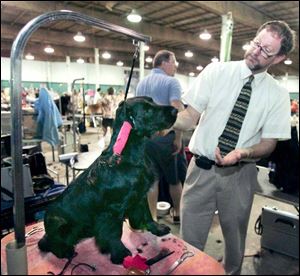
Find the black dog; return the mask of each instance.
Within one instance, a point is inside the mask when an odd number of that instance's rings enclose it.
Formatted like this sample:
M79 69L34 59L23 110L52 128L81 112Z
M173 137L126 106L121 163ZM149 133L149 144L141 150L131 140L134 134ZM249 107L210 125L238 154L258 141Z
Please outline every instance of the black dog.
M102 253L110 253L112 262L117 264L122 263L123 259L132 253L121 243L123 220L128 218L131 227L135 229L145 229L158 236L169 234L170 228L165 225L154 222L150 213L147 201L147 193L154 181L154 176L151 167L151 162L146 152L148 138L157 131L171 127L176 120L177 110L170 106L158 106L149 97L135 97L121 103L118 108L111 141L109 146L95 162L68 186L64 193L59 196L46 212L44 220L45 234L38 244L40 250L53 253L60 258L71 258L74 254L74 247L80 240L90 237L95 237L95 242ZM120 130L124 121L130 122L132 129L120 159L114 157L113 148Z

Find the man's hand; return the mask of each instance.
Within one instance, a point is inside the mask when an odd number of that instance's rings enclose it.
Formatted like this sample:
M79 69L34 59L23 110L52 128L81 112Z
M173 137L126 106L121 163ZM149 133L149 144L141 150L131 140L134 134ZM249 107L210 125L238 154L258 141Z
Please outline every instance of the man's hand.
M182 133L176 133L174 141L173 145L174 144L175 151L174 151L173 155L175 155L179 153L182 147Z
M217 147L215 151L216 163L219 165L224 166L228 166L233 165L240 161L244 158L248 158L249 156L247 149L236 149L228 153L226 156L222 157L220 151L219 147Z
M222 157L220 151L219 147L216 148L215 153L216 163L219 165L227 166L232 165L242 160L242 159L246 161L252 161L258 159L264 158L270 155L274 150L276 146L277 140L278 139L270 139L262 138L260 142L260 143L254 145L248 148L244 148L236 149L228 153L226 156Z

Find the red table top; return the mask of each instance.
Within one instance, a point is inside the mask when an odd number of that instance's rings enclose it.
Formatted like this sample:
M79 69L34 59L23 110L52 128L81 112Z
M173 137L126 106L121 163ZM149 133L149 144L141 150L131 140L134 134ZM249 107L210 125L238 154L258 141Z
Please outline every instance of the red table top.
M162 237L158 237L148 232L136 232L129 229L127 223L124 223L122 241L127 248L132 252L132 256L139 255L148 259L155 257L164 247L175 252L162 260L150 266L150 275L165 275L173 263L187 250L192 252L196 255L187 259L173 271L170 275L225 275L222 265L214 259L203 252L185 242L171 233ZM123 265L115 265L110 260L110 256L100 253L94 242L94 238L90 238L82 241L76 246L75 250L78 254L64 271L64 275L71 275L73 268L73 275L126 275L127 272ZM26 233L35 228L40 230L26 238L27 251L28 271L28 275L45 275L54 274L56 275L62 271L68 259L60 259L51 253L44 253L39 250L37 244L44 234L44 228L43 221L26 227ZM14 233L10 233L1 240L1 267L2 275L7 274L6 253L6 244L14 240ZM80 263L96 266L94 271L86 265L75 266Z

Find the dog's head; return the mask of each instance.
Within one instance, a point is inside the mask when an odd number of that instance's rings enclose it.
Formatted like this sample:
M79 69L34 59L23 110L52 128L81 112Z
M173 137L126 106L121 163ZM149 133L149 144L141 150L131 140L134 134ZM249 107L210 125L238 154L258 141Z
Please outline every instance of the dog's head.
M158 105L149 97L134 97L120 103L116 113L116 117L115 126L120 126L125 121L129 121L134 129L132 129L137 135L144 136L150 136L157 131L169 128L173 125L177 117L177 109L171 106L166 106Z

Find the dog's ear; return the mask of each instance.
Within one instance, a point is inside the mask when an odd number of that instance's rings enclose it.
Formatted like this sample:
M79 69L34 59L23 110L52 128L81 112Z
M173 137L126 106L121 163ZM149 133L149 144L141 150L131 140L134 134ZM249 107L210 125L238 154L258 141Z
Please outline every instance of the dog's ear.
M120 127L123 123L125 121L129 119L132 114L132 107L126 102L128 101L122 101L119 105L116 111L116 117L115 122L117 127Z

